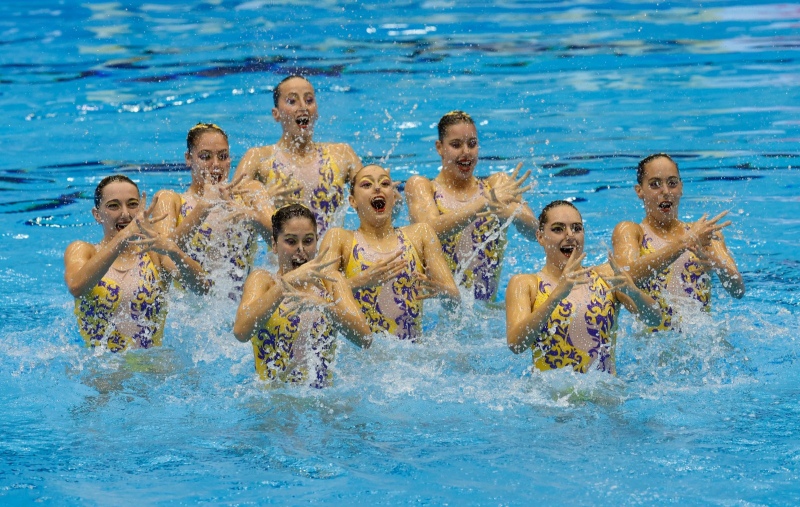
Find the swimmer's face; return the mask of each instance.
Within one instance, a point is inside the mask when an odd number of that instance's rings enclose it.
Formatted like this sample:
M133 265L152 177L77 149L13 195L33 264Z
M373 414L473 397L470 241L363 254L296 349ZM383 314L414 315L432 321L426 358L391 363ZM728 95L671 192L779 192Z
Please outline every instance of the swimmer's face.
M293 217L285 222L282 230L278 233L275 245L275 250L280 268L283 273L291 271L301 266L315 257L317 249L317 234L316 223L306 217Z
M192 170L192 177L202 185L209 183L216 184L227 181L231 162L228 142L224 135L215 131L207 131L200 135L192 149L185 154L186 163Z
M101 201L99 207L92 210L93 215L98 223L102 225L105 237L110 238L129 225L140 208L140 198L138 189L133 185L124 181L116 181L110 183L103 188Z
M643 202L647 216L660 222L669 222L678 218L678 206L682 195L683 185L676 165L666 157L659 157L652 160L645 166L641 185L637 184L635 188L637 195Z
M318 118L318 111L314 88L309 82L301 78L292 78L280 85L278 104L272 111L273 118L282 125L284 133L292 134L296 136L304 136L312 134L314 124Z
M580 213L569 205L555 206L547 212L546 221L537 233L537 240L544 249L548 260L554 263L562 269L566 264L567 260L573 256L578 256L583 252L584 242L584 231L582 219Z
M463 122L449 126L443 139L436 141L436 149L442 159L442 170L447 171L452 175L458 178L471 178L478 160L479 150L477 131L473 124Z
M375 216L384 216L391 217L391 212L395 203L395 191L391 177L385 169L376 165L370 165L363 168L356 174L352 192L349 198L351 206L355 208L360 217L367 212Z

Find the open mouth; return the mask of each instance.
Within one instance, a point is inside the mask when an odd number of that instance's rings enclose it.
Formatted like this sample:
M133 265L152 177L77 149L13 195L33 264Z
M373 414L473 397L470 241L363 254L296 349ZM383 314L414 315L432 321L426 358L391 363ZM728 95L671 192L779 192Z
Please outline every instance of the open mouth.
M671 211L672 205L672 203L668 201L664 201L664 202L659 203L659 209L663 212L667 212Z
M564 256L569 258L576 249L576 245L566 245L561 247L560 246L560 250Z
M292 258L291 262L293 269L294 269L298 268L308 262L309 258Z
M378 212L384 212L386 208L386 199L382 196L377 196L372 198L370 202L371 206Z
M310 118L305 116L301 117L296 118L296 124L302 128L307 128L310 122Z
M471 169L474 162L470 159L466 159L464 160L459 160L455 163L462 171L466 171Z
M213 171L208 174L209 179L212 184L217 184L223 181L224 175L222 172L219 172Z
M116 230L120 231L122 230L130 224L130 222L118 222L115 226Z

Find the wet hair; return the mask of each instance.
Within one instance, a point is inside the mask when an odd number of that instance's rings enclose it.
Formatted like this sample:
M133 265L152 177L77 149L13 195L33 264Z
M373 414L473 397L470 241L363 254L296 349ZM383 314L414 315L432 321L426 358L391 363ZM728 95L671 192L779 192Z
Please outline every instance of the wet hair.
M302 79L311 84L309 80L301 75L294 74L286 77L282 80L274 87L273 92L273 96L274 106L278 107L279 102L280 98L280 87L286 82L292 79L297 78Z
M349 191L352 196L358 175L360 172L369 167L378 167L388 174L390 172L385 168L377 164L367 164L357 171L349 181Z
M637 182L640 186L643 182L646 165L650 163L650 162L659 158L666 158L675 165L676 169L678 168L678 164L668 155L665 153L656 153L647 156L640 161L637 166Z
M438 135L439 141L443 141L446 136L449 127L460 123L466 123L474 126L475 125L474 121L468 113L459 110L455 110L447 113L440 119L437 127L438 129Z
M138 194L139 189L137 184L127 176L120 174L114 174L116 175L111 175L104 178L99 182L94 192L94 207L99 209L102 200L102 196L104 188L111 183L118 182L125 182L134 186Z
M272 221L273 231L272 229L273 241L277 243L279 234L283 232L284 227L286 223L293 218L307 218L314 225L315 235L317 232L317 225L316 218L310 209L301 204L293 203L280 208L273 214Z
M199 122L189 130L187 137L187 150L191 153L202 134L209 132L216 132L222 134L227 143L228 139L228 135L218 125L211 123L205 123Z
M547 216L550 211L555 208L561 206L567 206L577 211L580 216L580 212L575 205L568 201L564 200L555 200L546 205L542 210L540 214L538 219L539 223L539 230L544 231L545 224L547 220Z

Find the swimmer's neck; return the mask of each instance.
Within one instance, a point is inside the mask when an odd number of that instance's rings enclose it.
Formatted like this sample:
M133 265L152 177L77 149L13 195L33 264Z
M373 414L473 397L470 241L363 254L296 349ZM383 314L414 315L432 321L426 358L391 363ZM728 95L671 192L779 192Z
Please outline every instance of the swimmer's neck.
M387 238L395 236L395 230L391 222L383 223L375 225L362 222L359 226L358 230L363 237L376 241L381 241Z
M645 217L644 222L651 230L661 237L668 237L677 233L683 233L683 222L682 222L676 218L665 221L658 220L648 215Z
M471 176L468 178L458 178L442 170L434 179L438 183L450 190L460 191L462 192L477 189L478 185L478 181L475 176Z
M276 144L278 149L298 155L305 155L315 150L316 146L313 140L313 134L299 136L287 133L284 133Z

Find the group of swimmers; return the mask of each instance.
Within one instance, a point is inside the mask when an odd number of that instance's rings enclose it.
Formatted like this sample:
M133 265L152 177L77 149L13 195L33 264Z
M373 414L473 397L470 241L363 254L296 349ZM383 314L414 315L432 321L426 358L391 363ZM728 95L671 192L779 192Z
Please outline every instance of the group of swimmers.
M448 113L439 120L436 149L441 157L441 170L433 180L417 175L406 181L405 194L412 225L395 227L393 212L401 197L388 170L375 164L364 166L350 145L314 142L313 132L318 113L314 88L304 76L289 76L275 87L273 115L283 131L277 144L248 149L229 182L230 154L227 134L215 124L199 123L188 132L185 160L191 171L191 184L184 193L160 190L149 206L135 183L124 175L106 176L95 189L93 215L103 229L103 239L96 245L76 240L65 252L65 281L74 298L79 330L87 344L115 351L161 344L166 314L166 293L172 284L194 293L239 300L232 334L241 342L252 342L256 370L263 379L303 383L316 387L330 385L337 334L366 349L378 332L414 342L422 339L423 300L440 297L445 311L451 311L465 297L488 302L496 299L509 224L544 248L546 263L539 273L513 275L506 291L507 345L516 354L532 349L534 366L543 370L567 367L583 373L593 369L614 373L614 334L621 304L653 331L680 329L679 301L692 301L708 309L712 271L732 297L743 297L745 286L723 238L724 214L690 223L681 222L678 212L683 186L676 162L666 154L649 155L638 164L636 193L644 204L645 218L641 223L621 222L614 230L607 264L584 268L584 227L578 208L564 199L547 204L537 218L523 198L530 172L520 175L522 163L509 175L500 171L482 179L474 176L480 145L474 120L461 110ZM272 247L278 265L271 269L252 269L260 235ZM346 199L358 215L359 225L355 231L341 228Z

